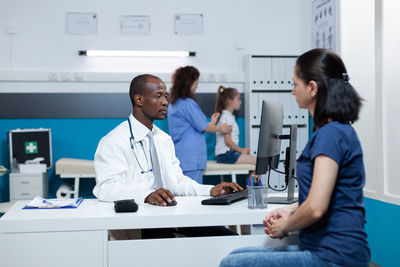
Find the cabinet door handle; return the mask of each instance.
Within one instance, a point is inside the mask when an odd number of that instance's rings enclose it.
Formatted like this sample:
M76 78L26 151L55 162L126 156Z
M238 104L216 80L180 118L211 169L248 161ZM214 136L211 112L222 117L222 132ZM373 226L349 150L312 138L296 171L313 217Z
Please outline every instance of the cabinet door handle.
M30 181L21 181L21 184L30 184Z
M21 193L21 195L25 196L30 195L30 193Z

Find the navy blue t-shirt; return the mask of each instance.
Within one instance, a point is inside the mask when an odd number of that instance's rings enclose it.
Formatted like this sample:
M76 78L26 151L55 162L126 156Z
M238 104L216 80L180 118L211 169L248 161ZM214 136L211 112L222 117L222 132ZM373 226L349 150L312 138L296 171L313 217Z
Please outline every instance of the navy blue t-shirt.
M357 134L351 125L337 122L330 122L317 130L307 144L297 162L297 175L299 186L299 206L304 202L309 193L312 181L315 158L319 155L325 155L336 161L339 167L336 184L330 201L327 213L318 221L300 231L300 247L305 250L309 250L321 258L336 264L347 266L369 266L370 252L364 231L365 215L363 192L365 181L365 175L362 150Z

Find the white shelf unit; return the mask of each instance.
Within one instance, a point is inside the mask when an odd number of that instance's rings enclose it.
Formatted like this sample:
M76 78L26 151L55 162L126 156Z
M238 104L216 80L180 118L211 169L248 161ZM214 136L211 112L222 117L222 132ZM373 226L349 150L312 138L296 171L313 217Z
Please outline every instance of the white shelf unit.
M282 103L284 107L283 122L283 134L289 134L289 125L294 124L298 125L297 147L296 156L298 159L309 138L309 115L307 110L303 109L299 109L294 97L291 93L293 86L293 72L297 56L246 55L245 60L245 127L246 147L250 147L250 154L256 156L258 141L262 102L264 100L275 102ZM285 186L285 179L284 175L271 171L270 183L271 187L282 190ZM288 145L288 140L282 140L281 145L281 152L279 170L284 171L283 162L285 158L285 152ZM268 180L265 174L261 179L264 183ZM296 192L298 186L296 181Z

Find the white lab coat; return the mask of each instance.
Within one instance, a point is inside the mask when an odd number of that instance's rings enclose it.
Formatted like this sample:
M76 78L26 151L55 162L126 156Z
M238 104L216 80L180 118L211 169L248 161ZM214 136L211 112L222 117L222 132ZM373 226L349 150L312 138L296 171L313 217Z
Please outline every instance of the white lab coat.
M158 189L154 180L153 172L141 173L142 169L146 171L151 168L151 161L149 151L149 141L146 135L150 130L130 115L130 120L135 143L133 151L129 140L131 136L128 122L124 121L105 136L100 141L96 152L94 161L96 177L96 185L93 191L94 195L100 200L105 201L113 201L123 199L134 199L138 203L143 203L145 198L152 192ZM174 145L170 136L154 125L153 127L154 141L155 148L158 156L163 186L176 196L189 195L210 195L211 185L203 185L199 184L190 178L184 175L179 165L180 163L175 154ZM143 144L143 148L141 147L140 140ZM137 161L133 153L136 153ZM144 154L144 152L147 156L147 160Z

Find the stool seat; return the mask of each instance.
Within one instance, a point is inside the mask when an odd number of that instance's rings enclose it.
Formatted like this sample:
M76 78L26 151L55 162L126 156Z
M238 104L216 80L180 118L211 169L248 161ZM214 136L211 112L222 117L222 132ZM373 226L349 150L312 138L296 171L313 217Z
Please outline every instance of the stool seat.
M236 175L244 174L248 174L250 171L254 171L255 169L255 165L249 164L224 164L216 163L216 161L207 161L207 168L203 171L203 175L205 176L210 175L221 175L231 175L231 178L232 182L237 182L236 179Z
M218 163L215 161L207 161L207 167L204 172L213 171L231 172L234 171L251 171L255 170L255 165L249 164L224 164Z

